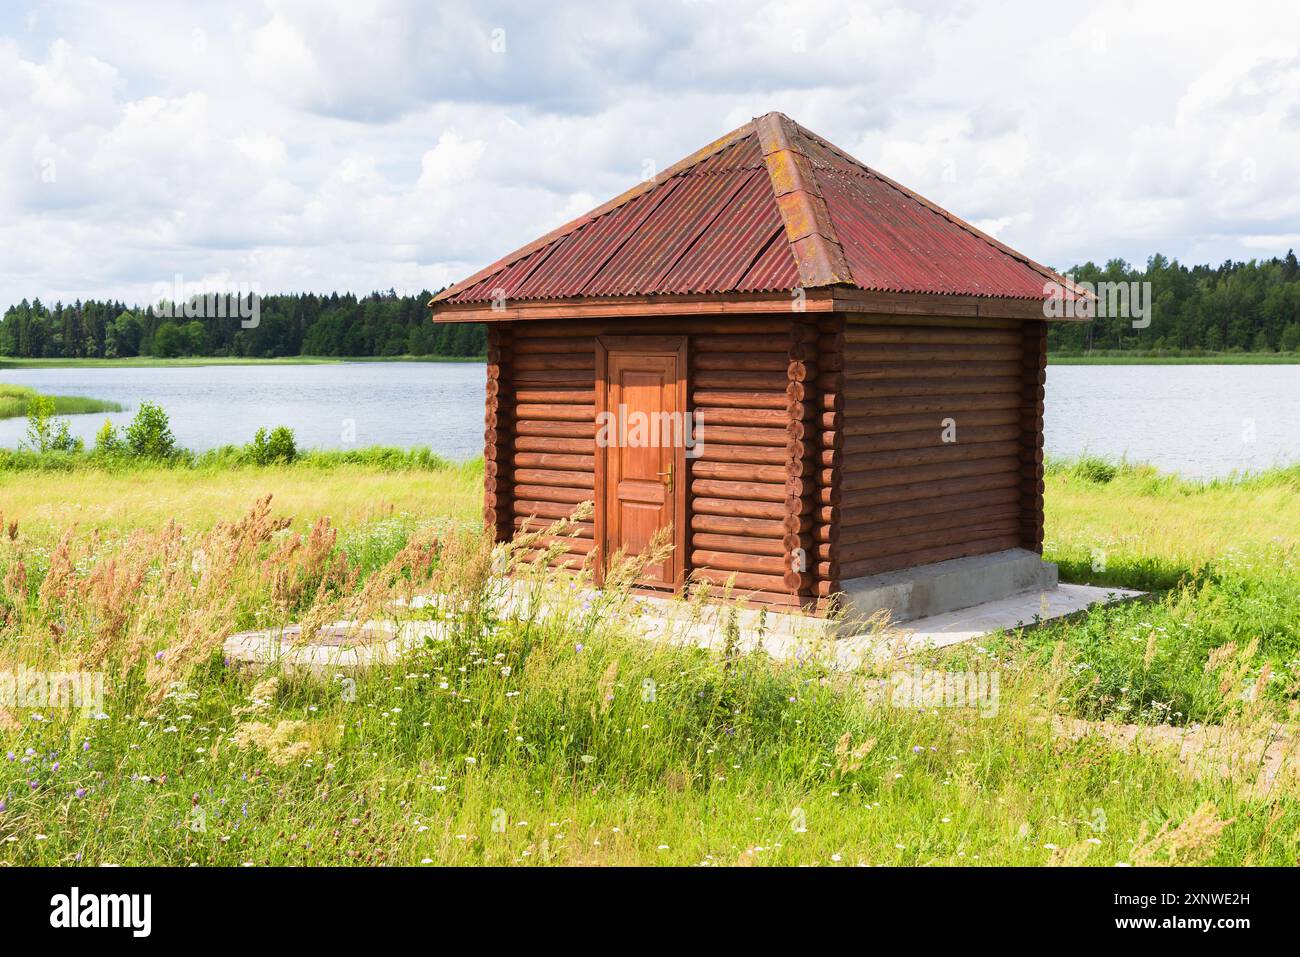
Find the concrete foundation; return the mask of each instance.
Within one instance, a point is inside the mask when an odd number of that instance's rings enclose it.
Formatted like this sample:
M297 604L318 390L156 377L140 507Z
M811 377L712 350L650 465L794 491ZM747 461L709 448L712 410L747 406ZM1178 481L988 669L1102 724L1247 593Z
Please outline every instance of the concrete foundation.
M885 611L895 623L931 617L1024 593L1048 591L1056 587L1058 579L1056 566L1042 561L1039 554L1017 548L990 554L957 559L845 581L842 586L845 596L845 612L840 634L852 634L856 626Z

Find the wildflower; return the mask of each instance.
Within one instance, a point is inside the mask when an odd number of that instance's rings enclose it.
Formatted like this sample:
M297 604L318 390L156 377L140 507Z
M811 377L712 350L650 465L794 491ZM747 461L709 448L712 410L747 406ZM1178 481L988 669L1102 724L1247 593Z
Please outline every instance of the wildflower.
M82 799L86 797L87 792L85 788L80 788L80 787L75 790L74 795L77 799Z

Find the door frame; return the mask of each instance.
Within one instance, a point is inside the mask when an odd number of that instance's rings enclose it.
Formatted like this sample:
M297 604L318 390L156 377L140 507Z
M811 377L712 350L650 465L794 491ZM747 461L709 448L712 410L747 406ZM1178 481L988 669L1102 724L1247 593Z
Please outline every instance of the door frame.
M687 407L688 394L687 381L689 376L687 336L643 335L596 336L595 354L595 416L608 411L609 382L608 377L608 362L610 352L675 357L677 370L675 393L678 414L683 417L683 428L690 428L693 422ZM689 481L684 444L674 446L674 470L678 478L672 493L674 559L676 572L673 582L667 586L639 585L636 587L663 588L679 591L684 587L687 573L687 486ZM594 571L595 584L604 585L606 556L604 552L607 521L606 457L609 449L596 446L594 492L595 498L594 533L597 556Z

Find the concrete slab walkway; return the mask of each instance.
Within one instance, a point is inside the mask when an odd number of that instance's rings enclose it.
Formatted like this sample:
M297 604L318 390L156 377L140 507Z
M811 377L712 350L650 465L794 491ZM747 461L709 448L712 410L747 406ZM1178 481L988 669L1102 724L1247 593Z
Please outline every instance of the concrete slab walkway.
M691 603L682 600L642 596L630 597L620 617L629 633L646 639L722 650L734 619L738 648L747 651L761 649L778 660L815 655L848 670L866 661L897 659L927 648L942 648L1002 630L1058 619L1096 605L1132 599L1144 593L1132 590L1066 584L1039 592L1028 592L966 608L850 636L835 637L834 624L812 617ZM277 662L289 671L305 671L322 676L397 660L404 651L428 641L445 640L448 625L440 620L400 620L409 609L395 609L394 621L338 622L321 630L311 642L303 642L299 626L235 634L225 641L225 657L232 666L264 667ZM549 604L544 596L538 609L530 608L530 597L508 586L503 589L500 613L508 617L546 616ZM411 610L439 604L435 596L412 601ZM585 591L565 596L567 602L590 600L595 593Z

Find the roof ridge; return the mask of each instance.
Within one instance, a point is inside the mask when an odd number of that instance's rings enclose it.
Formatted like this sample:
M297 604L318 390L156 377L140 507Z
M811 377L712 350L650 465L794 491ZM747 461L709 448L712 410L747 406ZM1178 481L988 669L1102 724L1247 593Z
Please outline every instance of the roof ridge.
M599 218L613 211L738 142L755 132L755 121L751 120L691 154L652 177L639 183L605 203L521 247L459 282L447 287L431 298L429 305L442 301L471 287L488 276L513 264L525 256Z
M789 250L799 270L801 286L813 288L842 283L854 285L853 276L814 174L810 159L798 146L792 133L800 129L787 115L774 111L751 121L759 137L759 143L777 205L784 225Z
M1070 280L993 237L925 197L867 165L846 151L787 117L788 121L796 128L800 135L808 137L895 190L995 248L999 251L1023 263L1051 280L1056 282L1073 292L1080 292Z

